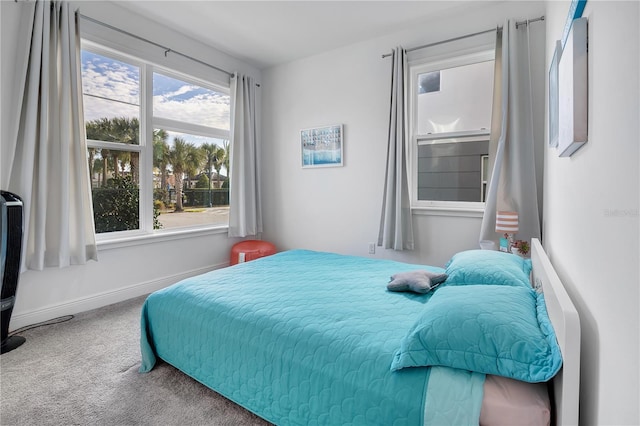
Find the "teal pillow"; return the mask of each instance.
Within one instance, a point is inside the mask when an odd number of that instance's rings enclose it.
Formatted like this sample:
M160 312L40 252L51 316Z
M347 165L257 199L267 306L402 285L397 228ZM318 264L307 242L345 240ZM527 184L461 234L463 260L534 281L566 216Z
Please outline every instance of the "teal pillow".
M550 380L559 370L562 364L562 359L553 328L548 317L543 295L522 287L486 285L440 287L428 302L424 311L403 339L400 347L394 355L391 370L395 371L404 368L436 365L508 377L527 382L542 382Z
M483 284L500 285L523 286L531 289L530 279L531 260L523 258L517 255L498 251L486 250L471 250L456 253L446 265L446 272L448 276L445 285L466 285Z

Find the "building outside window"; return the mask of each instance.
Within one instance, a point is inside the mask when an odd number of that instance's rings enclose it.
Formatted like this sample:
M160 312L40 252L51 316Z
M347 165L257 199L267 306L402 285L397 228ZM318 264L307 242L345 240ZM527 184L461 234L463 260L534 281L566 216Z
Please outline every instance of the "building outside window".
M423 60L410 64L410 116L412 171L412 195L414 207L449 207L453 208L482 207L486 195L487 179L487 163L492 107L494 68L494 50L489 50L436 61Z
M87 157L91 179L95 227L97 238L108 239L130 235L151 233L178 228L228 226L228 188L230 117L229 87L222 87L171 70L165 69L131 56L83 40L81 56L84 111L88 148Z

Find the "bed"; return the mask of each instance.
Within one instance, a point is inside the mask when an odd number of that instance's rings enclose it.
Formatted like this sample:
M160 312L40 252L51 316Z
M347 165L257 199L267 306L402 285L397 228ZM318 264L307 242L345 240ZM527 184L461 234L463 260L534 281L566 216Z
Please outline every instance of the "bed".
M531 261L504 253L475 250L456 254L445 268L303 250L291 250L191 278L149 295L143 306L141 318L141 372L149 372L160 359L268 421L278 425L345 424L423 425L436 424L477 424L502 414L487 414L487 396L509 381L540 387L553 382L551 394L554 424L578 424L579 324L577 314L537 239L533 241ZM428 277L447 275L444 283L426 282L436 288L425 293L388 291L389 278L397 273L424 274ZM515 332L510 327L514 316L527 318Z

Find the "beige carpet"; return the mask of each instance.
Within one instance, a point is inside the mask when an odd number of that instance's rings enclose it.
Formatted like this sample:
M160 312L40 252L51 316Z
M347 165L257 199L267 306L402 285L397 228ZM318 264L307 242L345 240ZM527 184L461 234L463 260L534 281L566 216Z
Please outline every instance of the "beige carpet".
M138 298L80 314L68 322L36 328L18 334L26 338L26 343L14 350L0 356L0 424L5 425L268 425L268 423L214 392L164 362L146 374L137 373L140 365L139 337L140 308L145 298Z

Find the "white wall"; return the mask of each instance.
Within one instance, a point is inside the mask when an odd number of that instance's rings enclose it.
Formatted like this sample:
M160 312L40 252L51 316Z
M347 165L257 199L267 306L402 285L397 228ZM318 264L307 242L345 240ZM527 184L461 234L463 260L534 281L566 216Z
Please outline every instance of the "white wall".
M265 159L263 183L265 211L265 238L273 241L281 248L300 247L368 256L368 242L377 242L385 174L391 60L380 56L400 44L407 48L492 28L510 18L524 19L538 17L544 13L544 2L508 2L500 4L488 4L453 11L448 18L422 22L400 33L353 45L263 71L263 138ZM415 214L414 219L416 251L402 253L377 248L376 257L394 258L410 262L442 265L457 251L478 247L481 218ZM344 124L344 168L301 169L300 164L299 130L305 128L338 123ZM540 26L533 40L533 50L541 54L534 66L538 71L534 85L539 147L543 144L544 82L544 23L532 23Z
M11 329L63 315L76 313L144 294L172 283L179 279L228 264L230 248L236 239L228 239L224 230L205 234L186 234L179 238L108 248L103 245L99 246L99 261L63 269L50 268L41 272L29 271L21 275L11 323ZM111 2L75 2L82 14L167 46L188 55L230 71L240 71L251 75L260 81L260 71L227 55L172 31L168 27L156 24L130 12ZM2 11L1 44L2 67L1 84L2 92L2 118L1 165L8 161L10 133L14 127L21 69L20 59L29 42L30 28L25 23L34 3L2 1L0 5ZM162 49L148 47L141 50L147 59L169 66L177 63L175 57L165 58ZM189 69L202 77L220 81L221 73L194 64ZM6 186L4 171L0 175L0 186ZM93 30L99 36L105 32L94 25ZM92 26L83 22L87 28Z
M555 149L545 149L544 246L579 311L582 330L581 423L587 425L640 425L639 404L639 344L639 265L640 261L639 244L639 127L640 107L639 65L640 37L638 23L640 10L638 2L602 2L589 0L583 15L588 18L589 51L588 56L589 91L588 142L570 158L559 158ZM560 39L568 12L569 2L549 2L547 8L547 69L550 64L555 40Z

